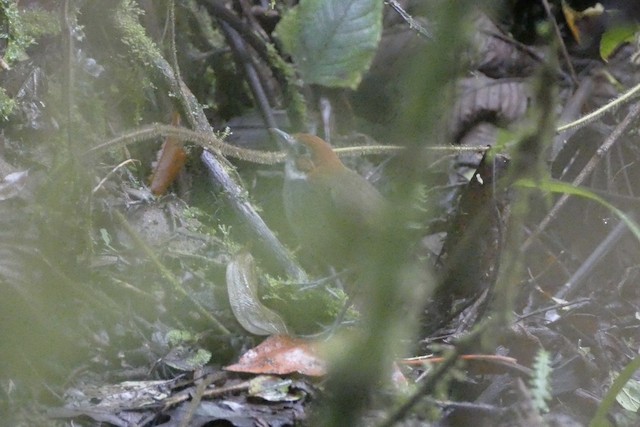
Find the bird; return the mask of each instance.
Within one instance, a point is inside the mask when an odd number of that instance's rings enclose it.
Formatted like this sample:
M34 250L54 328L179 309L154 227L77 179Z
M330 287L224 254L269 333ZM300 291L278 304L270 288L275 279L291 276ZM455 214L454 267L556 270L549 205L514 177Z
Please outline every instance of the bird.
M371 183L354 171L345 166L329 144L319 137L305 133L289 134L278 129L272 129L272 133L286 152L283 200L285 215L303 251L311 255L313 259L337 268L350 267L349 263L357 262L355 255L371 235L372 230L379 225L379 219L387 203L383 196Z

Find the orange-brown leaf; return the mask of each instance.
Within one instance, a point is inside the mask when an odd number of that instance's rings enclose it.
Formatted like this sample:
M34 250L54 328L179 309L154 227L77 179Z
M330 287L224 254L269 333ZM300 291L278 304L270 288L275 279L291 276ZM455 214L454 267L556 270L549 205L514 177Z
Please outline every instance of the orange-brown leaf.
M165 194L169 186L173 183L184 166L186 162L186 153L184 149L182 141L172 137L167 137L162 148L151 179L150 188L153 194L160 195ZM180 117L178 113L175 113L172 120L172 126L178 126L180 122Z
M313 342L282 335L273 335L256 347L246 352L240 359L238 363L223 368L229 371L247 373L284 375L294 373L298 373L309 376L322 376L326 374L326 363L318 356L317 351Z

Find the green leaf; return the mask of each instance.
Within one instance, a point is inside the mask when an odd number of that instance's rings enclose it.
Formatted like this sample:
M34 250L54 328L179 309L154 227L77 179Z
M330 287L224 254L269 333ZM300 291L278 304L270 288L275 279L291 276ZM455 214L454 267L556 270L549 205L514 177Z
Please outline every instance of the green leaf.
M616 396L616 401L625 409L636 414L640 408L640 382L632 378L627 381L627 382L622 389Z
M276 31L286 51L291 54L305 83L323 85L329 87L346 87L355 89L361 81L362 75L368 68L374 56L382 31L382 10L383 2L379 0L301 0L298 6L288 12L277 26Z
M632 377L637 370L640 369L640 356L636 356L622 371L617 377L603 398L598 408L594 417L588 426L592 427L611 426L611 424L607 419L607 414L615 402L618 395L623 389L625 385Z
M614 25L605 31L602 36L600 43L600 55L603 60L607 61L610 57L622 44L634 41L635 34L640 27L636 24L632 24L626 23L622 25Z

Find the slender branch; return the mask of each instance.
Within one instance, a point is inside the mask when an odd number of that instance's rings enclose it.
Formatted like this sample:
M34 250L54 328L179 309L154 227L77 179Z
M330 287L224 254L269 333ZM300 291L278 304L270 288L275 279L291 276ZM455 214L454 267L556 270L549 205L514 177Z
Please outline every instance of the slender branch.
M217 0L205 0L204 5L210 14L225 22L241 35L246 42L253 48L265 63L270 63L270 56L266 46L269 43L261 37L255 32L250 29L234 12L225 7L224 2ZM286 78L281 75L277 77L280 82L286 82Z
M242 148L225 142L213 133L209 133L194 131L184 128L155 123L139 128L95 146L84 152L84 156L94 155L110 149L159 137L172 137L184 141L188 141L228 157L259 164L271 165L282 163L286 156L285 152L265 151ZM406 148L402 146L392 145L372 145L368 146L357 146L338 148L333 149L340 157L348 157L374 155L390 155L397 154ZM442 146L431 146L424 148L431 151L439 151L456 153L463 152L484 152L490 147Z
M555 130L558 133L565 131L569 129L582 127L595 121L608 112L617 108L633 99L640 91L640 83L607 104L573 122L560 126Z
M267 128L274 128L278 127L273 116L272 109L263 86L259 77L255 66L242 38L230 25L223 21L220 21L222 30L233 49L238 64L243 68L246 79L265 124Z
M548 18L550 22L553 27L555 36L558 41L563 58L569 70L572 81L576 86L578 83L578 79L575 71L571 62L571 60L561 35L560 29L552 13L551 12L548 0L542 0L542 3Z
M169 1L170 39L170 46L171 60L173 63L173 68L175 75L176 83L176 87L178 84L177 82L181 80L181 74L177 56L176 34L175 27L175 0L171 0Z
M277 164L284 160L285 154L281 152L274 152L254 150L239 147L226 143L212 132L208 133L189 130L189 129L156 123L145 126L117 137L91 148L84 153L86 155L92 155L106 150L125 145L159 137L172 137L183 141L187 141L195 143L205 148L229 157L235 158L260 164Z
M460 354L465 353L467 349L474 345L490 324L487 322L480 323L467 335L461 339L457 346L444 356L442 363L436 367L414 391L410 397L394 411L378 427L389 427L397 425L409 412L415 406L424 398L432 394L435 388L446 375L450 373L453 366L459 359Z
M627 115L623 120L606 139L600 148L599 148L572 183L575 186L579 186L590 174L593 171L600 160L612 147L640 114L640 102L631 107ZM526 251L532 243L535 238L543 231L558 214L560 210L568 200L569 194L563 194L550 211L540 223L536 229L530 234L521 247L521 251Z
M416 30L417 33L425 38L429 39L433 39L433 34L427 29L418 21L405 11L399 3L395 0L386 0L385 3L392 7L409 25L410 28Z

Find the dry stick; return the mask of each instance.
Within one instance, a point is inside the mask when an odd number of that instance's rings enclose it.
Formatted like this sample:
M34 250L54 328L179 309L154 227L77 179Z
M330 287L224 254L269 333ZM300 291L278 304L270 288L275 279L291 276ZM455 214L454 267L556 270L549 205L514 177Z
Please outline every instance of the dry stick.
M263 27L257 19L257 15L254 10L254 6L249 3L255 3L254 1L244 0L236 0L237 5L240 9L239 15L247 22L247 26L254 32L259 35L262 39L266 40L270 40L269 36ZM275 11L275 2L272 2L272 10Z
M224 21L227 24L240 35L244 43L250 46L257 54L259 58L266 64L270 64L270 69L279 85L283 88L283 93L287 94L296 90L291 88L292 84L287 76L286 68L293 70L275 52L275 48L268 38L262 33L254 30L236 14L226 6L225 1L215 0L204 0L202 3L211 16L215 17L220 22Z
M95 146L83 153L84 156L90 156L106 150L159 137L170 137L197 144L204 148L226 156L258 164L273 165L284 162L286 152L254 150L243 148L225 142L214 134L194 131L184 128L156 123L144 126ZM382 155L396 154L405 149L401 146L391 145L374 145L370 146L358 146L333 149L340 157L351 156ZM435 151L460 152L470 151L479 152L486 151L489 147L466 147L444 146L435 146L426 148Z
M611 102L586 115L575 121L558 127L555 132L559 133L574 128L580 128L595 121L606 113L613 110L629 101L640 92L640 83L639 83L620 96L616 98Z
M272 109L263 86L260 81L256 68L242 38L239 35L231 26L221 19L220 22L221 28L233 50L237 62L244 70L245 76L255 101L259 105L259 110L265 123L267 128L274 128L278 127L273 116Z
M200 381L197 386L195 392L192 396L192 399L188 406L183 418L180 422L179 427L187 427L190 425L194 415L199 406L201 401L204 396L204 393L209 385L212 384L215 378L212 374Z
M558 123L567 123L575 120L580 114L581 109L593 92L594 86L594 81L593 77L588 76L581 81L577 89L573 93L565 105L558 119ZM553 163L568 141L577 131L578 127L566 128L560 126L556 131L555 137L549 153L548 162Z
M539 53L531 47L523 43L518 41L513 38L499 32L494 31L490 30L479 30L484 34L490 37L496 38L515 47L519 52L522 52L529 57L534 61L538 63L542 63L544 59L543 55ZM558 70L560 76L566 76L566 73L562 70Z
M175 20L175 0L169 0L169 17L170 25L169 23L170 35L170 46L171 60L173 64L173 68L176 81L176 85L181 78L181 74L178 61L177 54Z
M268 40L262 37L250 28L231 10L226 7L224 2L217 0L205 0L204 5L208 12L217 19L222 20L230 26L241 35L244 40L253 48L261 59L266 63L270 63L269 53L267 49ZM286 83L286 78L277 69L273 69L274 73L277 80L281 83Z
M271 165L283 162L285 157L285 153L247 149L226 143L212 132L207 133L174 126L155 123L141 127L91 148L84 153L85 156L95 154L110 149L159 137L172 137L184 141L192 142L222 155L254 163Z
M384 1L395 10L409 25L410 29L413 29L417 31L417 33L427 39L433 39L433 34L428 30L419 22L403 9L401 5L395 0L388 0Z
M419 384L408 399L392 412L378 427L390 427L394 426L408 414L410 410L420 402L424 398L432 393L439 381L449 373L455 363L458 361L459 355L465 353L480 337L485 331L489 325L487 321L479 324L467 335L461 338L457 346L444 356L444 360L431 371L421 384Z
M391 414L388 418L378 425L378 427L391 427L395 425L405 417L413 407L417 405L423 398L432 394L437 384L452 368L457 361L458 354L458 350L454 349L451 353L447 354L442 364L438 365L417 388L412 394L410 398Z
M589 175L595 168L599 162L634 121L640 113L640 103L636 103L630 109L627 115L623 120L606 139L600 148L599 148L572 183L575 186L579 186ZM564 205L569 198L569 194L563 194L560 198L534 231L529 236L525 241L521 248L522 251L526 251L532 243L535 238L542 232L557 215L559 211Z
M620 221L616 226L598 246L594 250L556 294L555 297L559 299L565 300L573 298L578 291L587 283L585 280L590 274L599 262L603 259L625 234L628 228L624 221Z
M542 1L546 14L554 29L554 33L559 43L563 58L566 63L570 73L573 82L576 86L578 83L577 76L571 62L570 57L567 50L562 37L560 30L556 21L554 17L551 12L548 0L542 0Z

